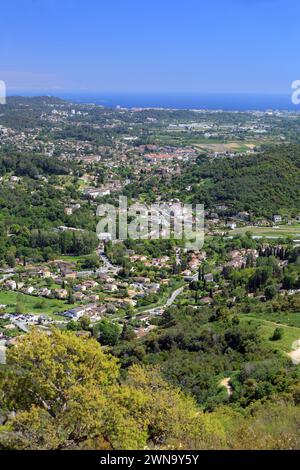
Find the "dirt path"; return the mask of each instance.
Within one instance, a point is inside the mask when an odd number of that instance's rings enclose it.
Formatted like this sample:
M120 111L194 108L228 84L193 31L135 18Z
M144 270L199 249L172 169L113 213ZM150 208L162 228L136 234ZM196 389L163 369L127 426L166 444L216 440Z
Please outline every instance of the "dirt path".
M294 341L292 345L292 351L289 353L288 354L292 361L294 365L300 364L300 339L295 341Z
M222 386L226 388L227 394L229 398L232 394L233 393L232 388L230 384L230 377L226 378L225 378L220 381L220 386Z

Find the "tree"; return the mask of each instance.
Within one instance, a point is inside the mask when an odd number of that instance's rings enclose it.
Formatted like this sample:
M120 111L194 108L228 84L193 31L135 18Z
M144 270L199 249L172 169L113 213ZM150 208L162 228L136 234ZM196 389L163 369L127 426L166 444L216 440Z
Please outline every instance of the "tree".
M272 285L270 285L265 288L265 295L267 300L271 300L276 296L277 292L276 287Z
M75 300L72 290L73 289L69 289L68 292L68 304L74 304Z
M123 329L120 338L123 340L128 341L132 341L136 336L134 330L134 328L126 323L125 323L123 327Z
M106 391L115 381L118 374L118 368L114 359L109 356L105 356L95 341L84 342L71 333L64 333L54 329L50 336L34 330L18 341L18 348L13 348L9 351L7 359L8 370L4 372L1 382L1 398L4 403L16 411L16 418L10 423L9 430L0 436L7 446L22 448L50 448L71 447L79 444L88 438L101 434L99 426L103 424L103 417L100 409L107 403ZM93 418L93 414L97 415L98 421Z
M34 329L19 339L17 347L10 348L7 354L7 366L0 370L0 395L2 411L6 413L5 424L0 426L0 448L5 449L45 450L76 449L143 449L147 446L159 448L212 448L222 445L223 432L220 426L212 419L207 417L197 408L193 399L164 381L157 369L146 369L136 365L129 371L128 378L121 383L118 366L115 358L105 353L95 339L79 338L72 332L65 332L53 329L50 335Z
M276 327L271 338L269 338L273 341L276 341L282 339L284 334L284 329L279 327Z
M107 320L103 320L96 324L94 328L94 333L97 337L99 342L104 345L108 345L112 346L116 345L119 339L121 333L120 328L117 324Z
M79 328L79 326L77 322L73 320L70 320L67 324L67 330L72 331L77 331Z
M7 253L5 257L6 262L7 264L10 268L14 268L16 266L16 262L15 257L13 253Z
M16 304L15 309L15 313L19 315L21 315L25 313L25 309L24 304L20 301L19 300Z
M88 315L84 315L78 319L78 325L84 330L88 330L90 326L91 320L90 322L90 317L86 316Z
M83 264L83 268L91 269L95 269L99 267L100 263L99 257L97 254L93 254L86 257L85 258Z
M45 308L46 304L46 300L42 298L42 299L39 300L35 303L34 308L41 310L41 309Z

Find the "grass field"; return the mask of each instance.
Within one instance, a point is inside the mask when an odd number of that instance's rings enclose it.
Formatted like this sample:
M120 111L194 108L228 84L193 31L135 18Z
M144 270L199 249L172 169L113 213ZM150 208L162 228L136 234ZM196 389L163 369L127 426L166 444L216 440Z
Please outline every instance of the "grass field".
M64 318L54 313L58 312L62 312L68 309L75 307L75 305L71 305L62 300L54 299L46 299L39 297L12 292L0 291L0 304L7 305L6 312L11 313L15 312L15 308L17 303L21 303L24 309L24 313L43 314L49 315L51 318L55 319Z
M300 329L300 312L262 312L264 313L258 312L260 313L250 313L251 317L254 317L259 320L265 320L270 322L277 323L288 326L296 327Z
M300 327L286 325L268 320L256 318L256 317L245 314L239 316L243 322L248 322L249 324L258 325L259 327L259 332L262 337L269 345L286 353L291 351L293 342L300 339ZM271 336L273 335L274 329L279 326L284 330L283 337L279 340L274 341L270 340Z
M76 256L68 255L60 255L58 259L62 261L67 262L73 263L82 262L86 259L87 255Z
M231 235L240 234L244 234L247 232L251 232L253 236L268 237L274 237L279 238L284 237L288 237L290 236L296 239L300 239L300 224L296 224L292 225L280 225L272 227L256 227L250 226L238 228L229 232Z
M200 135L195 132L191 133L180 131L170 131L163 133L157 133L152 136L151 142L160 145L187 146L192 145L199 148L200 151L215 152L224 152L228 151L239 152L245 152L251 149L260 142L253 141L249 142L224 140L220 139L208 139Z
M210 152L241 152L239 153L245 152L249 150L251 150L255 147L255 143L237 142L229 142L229 141L222 143L221 142L215 143L211 143L211 140L207 140L200 144L199 143L195 146L200 148L201 149L206 150Z

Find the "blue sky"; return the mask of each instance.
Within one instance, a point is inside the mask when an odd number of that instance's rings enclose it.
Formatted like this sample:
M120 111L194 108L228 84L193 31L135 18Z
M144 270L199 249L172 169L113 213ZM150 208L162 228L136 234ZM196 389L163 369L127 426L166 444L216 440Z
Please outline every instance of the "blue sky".
M0 0L0 80L5 80L9 90L70 90L119 92L236 92L289 93L291 81L300 78L298 50L300 42L300 1L293 0L103 0Z

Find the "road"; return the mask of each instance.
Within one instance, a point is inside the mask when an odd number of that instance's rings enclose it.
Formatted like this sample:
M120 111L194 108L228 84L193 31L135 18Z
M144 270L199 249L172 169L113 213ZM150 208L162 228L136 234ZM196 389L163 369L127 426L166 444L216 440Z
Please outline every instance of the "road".
M146 315L145 314L151 315L153 316L162 314L166 308L170 307L174 302L178 295L182 293L182 292L186 286L181 286L183 287L178 288L174 291L172 293L165 303L163 305L155 307L151 307L145 310L136 316Z
M155 315L163 313L164 310L172 305L176 299L183 291L187 286L188 285L185 285L178 288L171 293L170 297L169 297L164 305L157 307L153 307L143 311L142 315L146 314ZM198 272L192 276L194 281L198 280Z
M112 272L116 274L120 271L121 267L113 265L105 254L103 250L99 249L98 252L98 254L103 263L103 267L99 269L99 272L108 272L108 271Z
M180 295L186 286L182 286L174 291L173 292L166 302L165 307L167 307L171 306L174 302L178 295Z
M4 282L8 279L14 276L15 275L14 271L13 273L5 274L3 276L0 280L0 284Z
M26 324L18 320L11 319L11 322L16 326L22 331L26 333L30 332L29 331L29 329L26 325Z
M173 291L167 300L164 305L155 307L150 307L136 316L146 315L145 314L153 315L157 315L162 314L164 310L172 305L176 299L182 292L186 287L186 285L180 287ZM100 268L99 272L111 272L116 274L122 269L118 266L114 266L107 257L102 249L98 249L98 254L103 263L102 269ZM192 277L192 281L197 281L199 277L198 271Z

